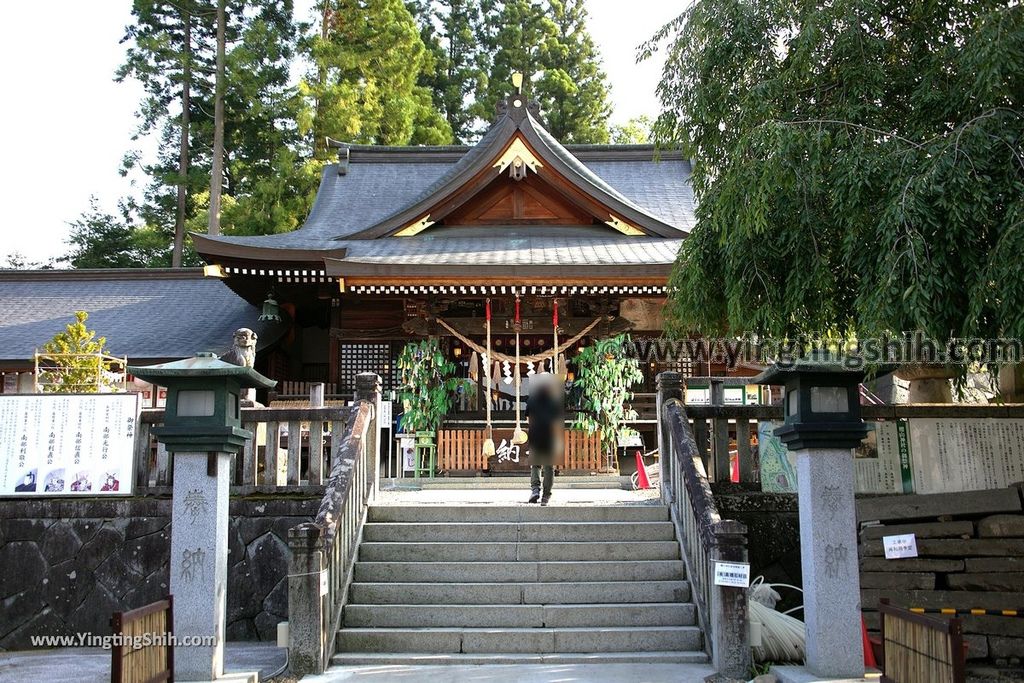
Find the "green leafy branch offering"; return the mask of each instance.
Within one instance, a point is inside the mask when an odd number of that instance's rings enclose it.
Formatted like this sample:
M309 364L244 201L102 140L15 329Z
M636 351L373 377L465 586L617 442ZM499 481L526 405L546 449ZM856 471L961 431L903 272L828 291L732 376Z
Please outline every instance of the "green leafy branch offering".
M471 392L474 388L473 383L467 379L453 377L456 365L444 357L435 338L407 344L399 355L397 366L400 374L399 398L403 407L402 430L407 433L437 430L446 414L450 411L460 390Z
M58 333L43 345L39 353L39 383L45 393L95 393L116 388L117 384L108 378L112 365L106 356L106 338L99 337L85 325L88 315L85 311L75 311L75 322L68 324L64 331Z
M635 430L625 426L625 422L637 419L637 412L628 405L633 398L632 387L643 380L638 359L627 355L624 348L632 342L627 334L599 341L591 346L581 348L575 359L578 371L575 382L581 393L581 411L572 427L591 433L598 432L603 450L609 455L613 454L620 439L635 434Z

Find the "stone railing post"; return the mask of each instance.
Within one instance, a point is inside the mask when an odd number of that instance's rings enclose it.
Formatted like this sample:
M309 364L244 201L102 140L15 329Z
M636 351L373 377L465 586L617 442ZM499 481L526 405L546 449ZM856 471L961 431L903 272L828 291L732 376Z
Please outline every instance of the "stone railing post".
M288 531L288 543L291 554L289 565L288 590L289 658L290 671L298 676L323 672L325 667L324 652L325 639L334 635L327 633L329 611L326 604L327 596L322 595L321 585L324 563L323 541L320 528L312 523L304 523Z
M714 562L719 561L734 563L747 563L746 526L740 522L729 520L715 522L711 530L715 542L709 553L709 589L710 593L709 616L712 659L712 664L719 675L734 679L747 680L752 664L749 636L749 621L747 595L749 589L714 585Z
M367 372L358 374L355 378L356 382L355 399L369 402L373 408L366 438L366 449L369 454L373 469L370 478L372 484L370 500L374 499L379 488L380 468L379 432L381 427L378 422L382 393L382 382L379 375Z
M325 404L325 384L321 382L310 384L310 407L315 408L322 408Z
M731 473L729 447L729 426L728 419L722 418L713 418L711 422L712 426L712 442L713 466L708 473L714 482L731 482ZM710 397L712 406L720 407L725 405L724 380L720 378L710 378Z
M675 398L683 402L684 398L683 379L681 373L670 371L665 371L658 374L656 378L656 405L658 425L658 431L657 436L661 467L661 496L663 504L670 504L674 499L678 483L671 479L675 470L672 458L676 456L671 449L671 430L665 414L664 407L668 400Z

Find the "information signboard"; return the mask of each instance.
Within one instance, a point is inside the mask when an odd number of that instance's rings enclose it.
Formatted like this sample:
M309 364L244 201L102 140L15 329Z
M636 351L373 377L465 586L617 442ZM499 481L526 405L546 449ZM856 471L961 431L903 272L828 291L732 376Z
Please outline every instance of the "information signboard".
M908 420L910 451L915 492L923 494L1002 488L1024 480L1024 420L997 418L978 419L958 418L912 418Z
M141 409L139 394L51 394L0 396L0 496L38 496L130 494L132 490L134 442Z

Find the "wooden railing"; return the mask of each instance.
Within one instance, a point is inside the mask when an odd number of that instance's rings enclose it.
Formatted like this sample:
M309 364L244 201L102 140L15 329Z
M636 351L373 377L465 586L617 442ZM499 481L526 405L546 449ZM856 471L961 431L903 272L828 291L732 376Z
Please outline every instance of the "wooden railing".
M741 522L720 519L694 436L690 429L686 408L682 402L682 379L677 373L665 372L658 376L659 449L661 453L661 499L668 507L679 538L693 600L697 604L699 620L705 637L705 644L716 671L728 677L745 680L751 665L748 628L747 588L714 585L715 562L747 563L746 528Z
M698 454L711 481L730 481L730 461L734 456L738 461L739 482L752 483L760 481L757 443L758 421L783 421L782 407L777 405L691 406L684 406L694 438ZM897 405L878 404L860 406L864 421L882 421L915 418L1024 418L1024 404L984 405L958 404L905 404Z
M335 651L336 636L353 573L368 507L378 487L379 471L377 464L377 412L380 401L380 380L375 374L357 375L357 405L345 431L315 520L289 529L288 539L291 555L289 563L289 661L292 674L323 673Z
M301 486L322 486L325 474L336 459L342 441L332 436L342 433L353 411L352 407L326 407L322 408L251 408L242 410L242 426L253 433L254 438L247 441L242 451L234 457L231 478L232 493L239 493L259 489L295 489ZM147 410L142 413L135 441L135 489L140 493L159 491L171 487L173 480L173 460L162 443L158 443L152 436L152 428L163 423L164 410Z

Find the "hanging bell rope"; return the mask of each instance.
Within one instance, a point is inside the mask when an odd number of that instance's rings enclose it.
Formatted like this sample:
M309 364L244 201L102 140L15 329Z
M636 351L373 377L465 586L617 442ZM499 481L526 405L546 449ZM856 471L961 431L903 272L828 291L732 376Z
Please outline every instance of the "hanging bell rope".
M493 438L491 415L492 410L491 403L492 366L493 360L491 353L491 300L488 297L485 308L486 316L486 357L487 361L485 366L486 372L486 438L483 447L483 453L486 458L495 455L495 446Z
M558 357L559 353L558 336L558 304L557 299L553 299L553 312L552 316L553 330L553 343L551 365L551 371L553 375L556 375L558 371Z
M490 358L490 351L471 340L459 332L441 317L434 318L438 324L447 330L469 348L478 353L485 354ZM598 316L579 333L556 348L556 353L563 353L594 329L604 319ZM548 353L539 353L526 356L522 356L518 362L527 363L541 363L548 358ZM494 359L501 361L513 361L517 357L495 352Z
M520 304L520 298L517 293L515 301L515 316L514 320L515 338L515 368L514 372L515 390L515 426L512 438L513 444L521 444L527 442L527 436L521 428L521 424L520 415L521 411L520 402L521 382L520 359L520 335L521 327Z

